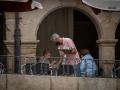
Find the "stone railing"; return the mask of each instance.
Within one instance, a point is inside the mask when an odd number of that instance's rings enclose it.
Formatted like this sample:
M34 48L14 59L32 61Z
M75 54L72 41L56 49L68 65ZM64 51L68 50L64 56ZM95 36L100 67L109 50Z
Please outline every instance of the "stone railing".
M120 79L106 78L94 78L78 77L68 77L58 76L60 77L52 76L47 76L31 75L19 75L7 74L5 75L0 75L0 90L120 90Z

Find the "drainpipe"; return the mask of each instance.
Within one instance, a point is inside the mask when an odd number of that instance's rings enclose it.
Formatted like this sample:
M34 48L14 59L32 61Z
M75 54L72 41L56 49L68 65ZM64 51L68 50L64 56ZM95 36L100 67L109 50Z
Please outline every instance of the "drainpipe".
M15 50L14 48L14 54L15 58L14 56L15 64L14 63L15 66L14 71L16 72L14 73L18 73L16 74L20 73L21 61L21 56L20 58L21 54L21 32L19 26L20 20L19 16L19 12L15 12L15 29L14 36L14 40L15 44L14 42L15 48L14 46Z

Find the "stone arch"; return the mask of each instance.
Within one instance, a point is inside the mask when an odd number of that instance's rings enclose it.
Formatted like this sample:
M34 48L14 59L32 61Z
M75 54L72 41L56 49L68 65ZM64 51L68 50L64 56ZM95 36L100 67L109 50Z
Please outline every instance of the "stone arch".
M98 39L101 38L101 27L98 20L97 16L93 13L92 9L84 5L80 6L75 6L77 5L73 6L75 5L63 5L61 6L57 6L50 8L49 9L45 11L43 10L45 12L42 13L42 17L40 18L39 23L37 27L37 29L38 30L40 25L41 25L42 21L45 20L46 17L55 11L59 10L60 9L68 8L72 8L79 11L87 16L91 21L94 25L95 26L98 38ZM36 36L39 36L37 35L38 33L38 31L37 31L36 32ZM99 54L99 51L98 52Z
M102 28L99 22L99 20L98 20L96 15L95 15L90 7L83 5L75 5L74 3L72 4L66 3L68 4L66 4L59 6L59 4L56 6L50 8L44 12L42 13L44 13L40 19L38 25L37 24L36 37L37 35L37 31L38 33L39 26L42 22L48 15L56 10L60 9L61 8L73 8L78 10L84 14L89 17L89 18L95 26L95 27L97 31L98 39L101 38L102 31L101 33L102 30L100 29Z

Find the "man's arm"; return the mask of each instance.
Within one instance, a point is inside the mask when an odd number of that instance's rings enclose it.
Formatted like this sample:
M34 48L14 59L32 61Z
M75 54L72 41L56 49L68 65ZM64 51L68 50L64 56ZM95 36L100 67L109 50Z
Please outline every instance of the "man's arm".
M56 63L56 68L58 69L61 64L63 60L61 59L57 61L59 62Z
M62 59L58 60L59 61L54 60L50 65L50 67L54 67L58 69L62 62Z
M77 52L78 51L74 48L73 47L70 54L76 54Z

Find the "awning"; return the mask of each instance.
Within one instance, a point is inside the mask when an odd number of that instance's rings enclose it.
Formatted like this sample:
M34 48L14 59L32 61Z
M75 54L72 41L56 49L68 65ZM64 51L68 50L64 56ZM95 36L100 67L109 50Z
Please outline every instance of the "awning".
M82 0L82 2L92 7L97 8L102 10L115 11L120 11L120 0Z
M0 0L1 1L8 1L19 2L27 2L29 0Z
M38 8L42 9L43 8L40 2L38 2L34 0L0 0L0 9L4 11L13 12L21 12L30 11L37 7Z

